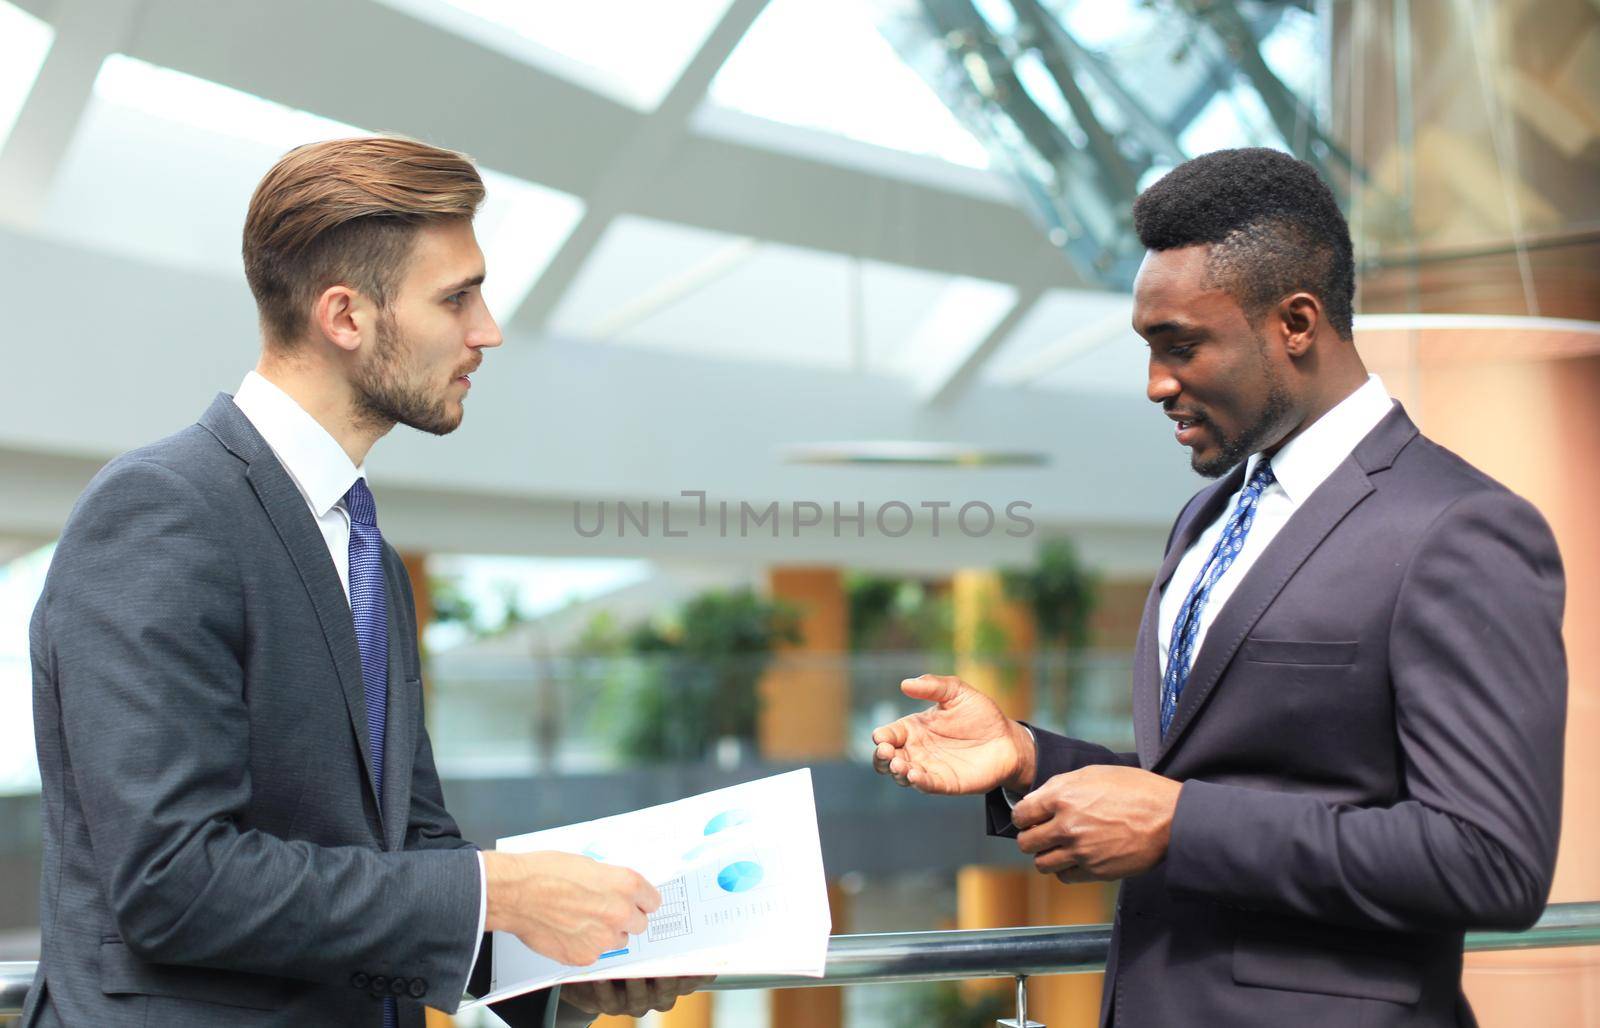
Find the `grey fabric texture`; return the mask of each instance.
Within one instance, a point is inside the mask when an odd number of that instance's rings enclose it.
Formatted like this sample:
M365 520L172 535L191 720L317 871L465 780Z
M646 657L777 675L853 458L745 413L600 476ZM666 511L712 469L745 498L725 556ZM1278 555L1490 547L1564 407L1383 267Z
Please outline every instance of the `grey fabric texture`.
M379 1025L378 983L400 997L401 1024L420 1027L425 1003L451 1012L460 1000L478 946L479 861L447 812L422 719L421 674L411 587L399 556L386 547L390 665L384 796L376 796L368 755L359 656L348 602L314 519L291 479L229 396L219 395L197 425L115 459L97 475L68 517L31 624L35 727L43 786L42 958L23 1025Z
M1521 928L1537 920L1550 890L1559 832L1566 694L1563 570L1553 535L1531 505L1422 435L1397 405L1291 518L1215 617L1165 740L1158 729L1157 605L1180 557L1240 486L1242 469L1197 495L1179 516L1143 616L1134 663L1135 755L1037 730L1040 784L1088 764L1133 763L1183 782L1166 860L1121 885L1102 1021L1122 1025L1444 1026L1475 1023L1461 988L1463 932L1472 928ZM1015 834L997 792L987 799L991 833Z

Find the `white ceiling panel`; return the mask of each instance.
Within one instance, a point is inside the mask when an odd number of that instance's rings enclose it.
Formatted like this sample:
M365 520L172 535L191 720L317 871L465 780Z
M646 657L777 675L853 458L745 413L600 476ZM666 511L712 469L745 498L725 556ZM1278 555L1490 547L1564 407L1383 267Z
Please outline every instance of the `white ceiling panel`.
M50 25L4 0L0 0L0 148L2 148L45 60L54 38L54 30Z
M240 240L249 199L262 175L290 148L312 141L368 134L364 130L123 55L111 55L101 68L91 100L57 179L42 222L43 230L57 238L166 265L236 279L241 277ZM489 169L482 169L488 195L476 227L491 270L485 291L492 310L500 317L510 315L583 212L578 199Z
M889 264L763 242L634 217L621 217L610 227L551 320L559 334L720 358L907 375L914 373L924 356L916 344L958 280L949 276Z
M994 384L1126 395L1143 395L1146 379L1146 350L1142 341L1131 329L1131 295L1099 291L1057 290L1047 293L1017 327L983 372L984 381Z
M379 0L440 27L561 76L643 111L655 110L728 7L731 0L673 0L669 3L645 3L631 0Z
M875 27L870 8L857 0L772 0L713 81L708 102L781 123L825 131L862 142L979 168L990 165L986 149L957 120L914 70L905 64Z

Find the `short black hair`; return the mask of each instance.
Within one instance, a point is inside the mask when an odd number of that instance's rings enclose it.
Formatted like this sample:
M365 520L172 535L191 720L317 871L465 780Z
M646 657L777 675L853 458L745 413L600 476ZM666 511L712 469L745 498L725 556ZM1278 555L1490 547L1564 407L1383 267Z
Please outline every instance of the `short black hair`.
M1233 295L1253 323L1287 294L1303 290L1319 297L1331 325L1342 339L1351 340L1355 285L1353 250L1348 226L1330 189L1309 164L1266 147L1215 151L1184 162L1146 189L1133 204L1134 226L1144 247L1158 251L1205 244L1213 245L1209 268L1214 281Z

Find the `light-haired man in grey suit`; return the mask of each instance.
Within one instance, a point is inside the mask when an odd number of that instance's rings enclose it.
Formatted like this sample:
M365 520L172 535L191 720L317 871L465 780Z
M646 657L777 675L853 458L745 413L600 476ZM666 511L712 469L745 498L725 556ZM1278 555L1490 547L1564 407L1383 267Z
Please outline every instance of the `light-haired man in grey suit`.
M1559 830L1566 675L1561 632L1565 579L1552 533L1532 506L1423 435L1364 367L1352 341L1352 241L1332 195L1309 166L1270 149L1211 153L1181 165L1140 195L1133 218L1148 252L1134 285L1134 327L1150 344L1148 396L1170 416L1197 472L1219 478L1179 512L1138 631L1132 683L1136 753L1122 753L1006 720L992 701L956 678L923 676L902 689L937 705L875 731L878 770L927 793L987 793L990 832L1013 836L1038 869L1070 881L1122 880L1103 1001L1102 1023L1131 1026L1450 1026L1474 1023L1461 984L1463 934L1469 927L1525 927L1539 916L1551 885Z
M42 959L22 1017L24 1026L422 1025L425 1004L453 1012L469 987L480 994L487 980L487 929L512 933L536 951L570 964L587 964L641 930L659 895L635 872L560 853L481 854L463 840L445 807L422 717L421 671L410 582L398 556L384 540L363 465L371 446L397 423L443 435L460 424L471 375L502 337L479 292L486 268L471 223L485 192L475 168L462 156L406 139L366 137L315 144L292 151L265 176L252 199L244 235L245 270L259 307L264 349L235 396L219 395L194 427L113 460L86 489L65 526L31 627L36 735L43 783ZM587 1023L592 1013L663 1010L696 979L599 983L514 1001L499 1010L516 1024Z

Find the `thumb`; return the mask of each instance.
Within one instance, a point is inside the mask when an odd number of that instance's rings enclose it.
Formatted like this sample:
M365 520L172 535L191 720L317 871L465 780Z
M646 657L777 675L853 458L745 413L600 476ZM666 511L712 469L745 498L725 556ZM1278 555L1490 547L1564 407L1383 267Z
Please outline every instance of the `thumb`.
M903 680L901 684L901 691L910 698L926 700L942 706L953 701L971 687L954 676L925 675L914 678Z

